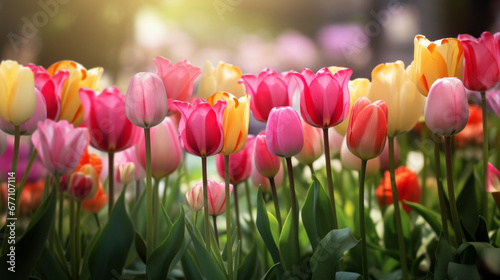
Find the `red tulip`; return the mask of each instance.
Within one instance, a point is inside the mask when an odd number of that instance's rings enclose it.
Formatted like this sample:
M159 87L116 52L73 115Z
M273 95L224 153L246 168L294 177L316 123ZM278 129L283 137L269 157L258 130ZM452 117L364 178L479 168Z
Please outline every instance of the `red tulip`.
M420 186L418 179L418 175L412 170L404 166L401 166L395 170L395 177L397 188L398 197L399 201L420 202L421 193ZM376 191L376 195L380 206L384 207L393 203L393 198L392 196L390 174L389 171L386 171L383 178L381 179L380 184ZM411 212L411 208L405 204L403 204L403 208L407 213Z
M465 87L471 90L478 91L485 91L494 87L500 81L500 47L497 42L496 38L500 37L500 33L495 34L495 38L490 32L483 32L479 38L476 38L467 34L460 34L458 37L462 44L464 49L464 54L463 71L464 75L463 80Z
M224 182L220 183L220 184L212 180L208 180L208 208L209 215L214 216L218 216L226 212L225 184ZM233 189L233 185L230 185L230 195Z
M267 147L265 131L262 131L255 139L253 154L253 159L255 166L256 171L262 176L267 178L271 178L276 176L281 166L281 162L280 158L274 155L269 151Z
M133 125L125 115L125 97L117 87L112 86L105 89L98 96L94 90L84 88L80 89L80 97L85 112L83 126L88 128L90 135L90 144L95 148L103 151L112 152L125 150L135 144L139 138L141 131L137 126Z
M247 74L242 76L240 83L245 84L247 94L251 95L251 105L250 107L256 120L267 122L272 108L284 106L291 106L294 91L289 88L283 76L271 69L267 68L262 70L258 76L251 75Z
M244 148L240 152L230 155L229 168L229 174L230 182L235 185L246 181L250 176L252 168L252 159L255 136L248 137ZM223 179L225 178L224 173L224 155L218 153L215 158L217 170L219 174Z
M174 101L174 104L181 113L181 120L179 124L179 129L180 141L182 148L191 154L204 157L216 154L222 149L224 137L222 128L223 114L226 107L226 100L218 100L213 107L205 99L198 99L192 104L186 102L178 101Z
M276 156L288 158L298 154L302 150L304 143L304 139L302 126L300 118L296 111L291 107L287 106L283 107L273 108L270 113L268 122L266 128L266 142L269 152Z
M378 156L382 151L385 145L387 129L387 120L388 110L384 101L379 100L372 103L365 97L360 97L353 106L349 122L346 138L347 146L352 153L363 160L368 160Z
M73 198L80 201L85 200L94 196L97 191L98 181L97 174L93 171L94 174L85 174L82 172L76 172L71 175L68 186L68 194ZM88 171L93 170L93 168L89 168Z

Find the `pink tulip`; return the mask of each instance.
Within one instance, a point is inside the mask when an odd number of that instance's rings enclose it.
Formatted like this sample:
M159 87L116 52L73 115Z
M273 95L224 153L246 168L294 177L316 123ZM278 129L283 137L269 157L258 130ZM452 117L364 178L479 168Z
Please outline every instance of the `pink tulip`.
M27 64L26 66L30 68L34 74L35 84L36 89L40 91L43 96L45 100L47 114L47 118L57 121L59 120L61 112L61 92L65 83L69 76L69 72L66 70L60 70L55 73L51 78L46 69L41 66L37 66L33 64Z
M213 107L205 99L198 99L192 104L186 102L178 101L174 101L174 104L181 113L181 119L178 130L180 137L180 142L183 149L192 154L203 157L216 154L222 149L224 137L222 128L223 114L226 107L226 100L218 100Z
M208 208L209 215L214 216L218 216L226 212L225 183L218 183L212 180L208 180ZM230 193L232 193L233 185L230 185Z
M493 193L500 193L500 172L490 163L488 163L487 176L486 192Z
M244 83L247 94L251 95L251 103L250 107L256 120L267 122L268 120L271 109L275 107L286 106L291 106L294 91L290 90L283 76L277 73L273 69L266 68L259 73L258 77L248 74L242 76L240 83Z
M322 68L315 74L308 68L302 70L300 74L296 73L296 76L302 80L303 84L301 90L300 106L302 118L310 125L322 128L332 127L343 121L349 113L350 99L348 84L350 78L352 74L352 70L347 68L343 68L337 71L333 74L328 68Z
M284 107L272 108L266 128L266 142L268 150L274 155L276 156L288 158L298 154L302 150L304 143L304 139L302 126L300 118L296 111L291 107L288 106Z
M464 74L463 81L466 88L476 91L485 91L494 87L500 81L500 47L496 39L500 37L500 33L495 34L495 38L490 32L483 32L479 38L477 38L467 34L460 34L457 39L461 41L464 48L464 55L463 70Z
M299 160L299 162L309 165L318 159L323 153L323 133L321 129L312 126L308 124L301 118L302 123L304 139L304 145L300 153L294 157Z
M280 158L270 153L267 147L265 131L262 131L255 139L253 157L256 171L262 176L266 178L271 178L276 176L281 166L281 162Z
M442 136L449 136L457 133L463 130L467 123L469 114L468 103L463 82L456 78L442 78L435 81L429 90L429 94L426 101L424 114L426 124L431 131Z
M365 97L360 97L355 103L352 109L347 132L346 137L347 146L352 153L363 160L368 160L378 156L382 151L386 141L388 109L384 101L379 100L371 103L369 99Z
M246 181L250 176L252 168L252 158L255 136L249 136L246 143L244 148L240 152L230 155L229 168L229 174L230 182L235 185ZM218 153L215 158L217 170L220 176L224 179L224 155Z
M153 152L151 155L151 166L152 174L155 179L160 179L173 173L180 165L182 158L182 153L179 141L179 136L176 128L172 120L168 116L163 122L151 129L151 149ZM137 154L139 161L143 168L146 168L145 142L142 136L138 142L137 141L136 148Z
M35 110L32 116L25 122L20 125L20 135L30 135L37 129L37 125L39 121L44 121L47 117L47 111L45 101L43 96L39 90L35 88L35 99L36 97L35 106ZM12 124L3 120L4 119L0 118L0 129L4 131L9 134L14 135L15 131L15 126Z
M90 143L93 147L102 151L113 152L121 151L130 147L136 143L141 133L141 129L134 125L126 117L125 112L125 97L117 87L112 86L103 90L98 96L94 90L84 88L80 89L80 96L85 113L84 118L83 126L88 128L90 135Z
M162 81L158 75L154 73L145 72L141 72L134 75L129 85L125 99L125 109L127 117L134 125L144 128L149 128L157 125L163 121L167 114L168 110L168 98Z
M53 174L57 176L61 176L69 173L77 167L84 152L89 144L90 138L89 134L86 128L75 128L66 121L56 122L48 119L43 122L38 123L38 128L32 136L31 140L37 150L40 157L46 168Z
M139 161L138 156L136 150L137 142L136 145L129 148L121 152L116 154L115 161L118 164L123 164L129 162L133 163L135 167L134 172L134 180L141 180L145 178L146 176L146 172L142 165ZM145 140L140 140L144 137L140 136L138 143L143 141Z
M188 203L193 210L197 212L204 208L203 188L203 183L201 182L196 185L189 191L187 192L185 197Z
M85 200L93 197L97 191L98 181L95 180L91 174L85 174L82 172L75 172L69 177L68 194L73 198L79 201ZM93 171L93 168L88 169ZM95 175L95 170L94 173Z
M349 149L347 145L346 139L345 137L341 147L340 158L343 168L346 168L352 170L360 171L361 167L361 159L352 153ZM367 161L366 171L366 175L373 175L378 173L380 169L380 157L375 158Z
M174 100L187 101L191 98L193 90L193 81L200 75L201 71L199 68L193 66L186 60L180 61L174 64L164 57L159 56L154 59L157 69L157 74L162 80L170 103ZM170 110L176 107L169 106Z
M270 183L269 178L263 176L257 169L254 162L252 166L251 177L250 176L251 180L252 183L255 188L261 187L263 193L271 193L271 187ZM278 168L277 172L273 178L274 178L276 189L280 188L283 182L284 178L284 170L282 167L281 161L279 161Z

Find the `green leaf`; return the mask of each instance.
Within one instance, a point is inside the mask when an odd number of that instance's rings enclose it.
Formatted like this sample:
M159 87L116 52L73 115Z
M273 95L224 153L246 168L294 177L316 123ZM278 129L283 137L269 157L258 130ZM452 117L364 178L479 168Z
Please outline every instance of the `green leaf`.
M65 279L69 279L69 277L63 270L58 262L46 247L44 247L38 263L38 267L37 271L43 275L47 279L59 279L63 280Z
M448 264L453 261L454 257L455 251L445 239L442 235L439 240L438 245L436 252L436 263L434 273L435 280L443 280L447 279L448 271Z
M57 191L52 191L48 197L37 210L31 220L23 236L15 244L8 244L8 249L5 255L0 258L0 279L27 279L32 273L41 255L48 237L51 226L54 221ZM11 246L15 246L15 274L8 270L11 266L8 262L11 258L9 255ZM15 221L17 227L19 222L20 221ZM8 234L10 230L6 228Z
M250 252L246 257L241 265L239 266L237 276L238 274L238 279L255 279L256 269L255 269L257 265L257 249L254 243Z
M294 271L293 268L300 267L300 255L298 255L299 249L294 247L296 247L295 241L297 237L298 232L293 230L293 226L292 210L290 210L285 221L280 237L279 241L280 257L282 265L284 270L291 273Z
M363 279L363 278L360 274L351 272L340 271L342 272L336 272L335 279L338 280L354 280Z
M184 239L185 221L184 212L181 206L181 212L178 219L173 225L168 235L158 248L153 251L147 262L146 268L147 274L147 278L152 279L166 279L168 272L173 260L183 244Z
M147 246L144 240L140 234L136 231L135 232L135 248L139 257L145 265L147 262Z
M478 259L482 254L483 250L486 249L493 248L493 246L488 243L482 242L465 242L467 243L463 243L457 250L457 253L460 257L460 262L463 264L471 265L476 263Z
M439 214L433 211L418 203L408 202L410 201L404 201L405 204L409 206L425 220L433 230L438 237L442 232L443 228L441 224Z
M459 216L463 223L465 228L470 232L473 233L477 227L479 222L479 212L481 208L478 202L478 198L476 190L477 188L474 178L473 174L470 174L462 191L458 197L457 202L457 208Z
M480 216L479 219L479 223L475 233L475 240L478 242L484 242L489 243L490 241L488 236L488 232L486 222L484 218Z
M88 260L89 269L92 279L110 279L121 274L127 258L129 251L134 239L135 232L134 227L126 211L124 200L124 192L123 190L111 213L109 220L101 232L93 247Z
M393 203L387 207L383 217L384 221L384 235L383 235L385 247L391 250L399 250L398 238L395 220L395 213ZM408 216L401 206L399 203L400 209L402 226L403 234L405 241L405 245L407 249L409 247L410 233L410 221Z
M277 263L273 264L261 279L262 280L267 280L271 274L274 269L274 268L278 267L280 263Z
M474 265L468 265L451 262L450 262L448 266L448 279L462 279L473 280L477 280L481 279L478 271L476 266Z
M187 227L189 232L196 251L196 257L198 260L202 273L207 276L210 275L211 278L216 279L226 279L225 271L223 272L219 266L215 261L207 250L204 244L200 240L195 231L196 230L188 220Z
M181 262L184 274L184 279L203 280L204 278L200 271L200 270L190 252L189 251L181 257Z
M263 200L261 188L259 188L257 196L257 215L256 222L259 233L270 254L275 264L280 263L280 253L277 246L272 234L270 222L267 209L264 200ZM281 263L278 267L278 273L282 275L282 268Z
M309 188L301 211L303 224L308 236L313 249L315 250L321 239L330 231L334 228L334 219L330 202L327 195L317 178L313 175L313 182Z
M310 260L311 270L313 271L312 280L323 279L334 279L336 275L337 263L343 256L344 252L352 248L358 244L358 242L351 233L350 228L343 229L331 230L320 242L317 249L313 254Z

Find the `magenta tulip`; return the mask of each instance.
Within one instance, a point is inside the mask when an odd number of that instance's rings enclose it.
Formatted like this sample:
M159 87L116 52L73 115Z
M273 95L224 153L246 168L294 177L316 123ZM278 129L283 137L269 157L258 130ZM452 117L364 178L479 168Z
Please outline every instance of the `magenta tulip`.
M150 128L162 122L166 116L168 111L168 98L162 81L158 75L154 73L145 72L141 72L134 75L129 85L125 99L125 109L127 117L134 125L144 128Z
M437 80L431 87L426 101L424 114L426 124L431 131L437 134L445 136L450 136L463 130L467 123L469 114L468 103L463 82L456 78L442 78Z
M311 165L315 161L323 154L323 134L321 128L314 127L308 124L302 119L303 132L304 138L304 145L300 153L294 157L300 162L307 165Z
M214 216L218 216L224 213L226 209L225 183L218 183L212 180L208 180L208 211L209 215ZM230 193L232 193L233 185L230 185Z
M38 128L33 134L31 139L41 159L48 171L57 176L61 176L69 173L77 167L84 152L89 144L90 138L89 134L86 128L75 128L66 121L57 122L48 119L43 122L38 123Z
M46 104L43 96L39 90L35 88L36 103L35 104L35 110L32 116L26 122L22 123L19 127L20 135L30 135L37 129L37 125L39 121L44 121L47 117L47 113ZM0 118L0 129L4 131L9 134L14 135L15 131L15 127L12 123L7 122Z
M255 139L253 156L255 168L260 175L267 178L271 178L276 176L281 166L281 162L280 158L270 153L267 147L265 131L262 131Z
M250 75L243 75L239 83L244 83L247 94L251 95L251 110L254 116L258 121L267 122L268 120L271 109L275 107L287 106L291 106L294 91L289 88L283 76L271 69L267 68L262 70L258 76Z
M476 38L467 34L460 34L458 37L464 48L464 60L463 64L464 70L463 82L466 88L476 91L485 91L494 87L500 81L500 47L496 39L500 36L500 33L495 34L495 36L488 32L483 32L479 38Z
M173 173L180 165L182 158L182 153L179 141L179 136L176 128L171 118L167 117L163 122L151 129L151 148L153 152L151 155L151 164L152 176L156 179L160 179ZM145 142L142 136L136 145L136 149L139 161L143 168L146 168Z
M230 155L229 168L229 176L231 184L235 185L246 181L250 176L252 168L252 159L255 137L249 136L246 143L244 148L240 152ZM220 176L224 179L224 155L218 153L215 158L217 170Z
M347 68L343 68L337 71L333 74L328 68L322 68L315 74L309 69L303 69L300 74L295 74L303 81L303 86L301 90L300 104L301 114L302 118L310 125L322 128L326 128L334 126L343 121L349 113L350 99L348 84L350 78L352 74L352 70Z
M302 126L300 118L296 111L291 107L288 106L284 107L272 108L266 128L266 142L268 150L274 155L276 156L288 158L298 154L302 150L304 143L304 139Z
M203 157L210 156L216 154L222 149L224 137L222 128L223 114L226 107L226 100L218 100L213 107L205 99L198 99L192 104L186 102L178 101L174 101L174 105L177 107L181 114L181 119L179 123L179 128L180 142L183 149L192 154Z

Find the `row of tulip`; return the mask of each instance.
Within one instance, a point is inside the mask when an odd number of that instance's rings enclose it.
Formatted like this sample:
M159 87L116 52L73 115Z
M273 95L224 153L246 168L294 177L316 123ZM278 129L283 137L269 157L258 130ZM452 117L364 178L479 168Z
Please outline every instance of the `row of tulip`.
M40 255L58 259L62 276L77 279L113 277L113 273L122 273L134 238L134 226L132 220L140 207L142 198L127 212L124 201L126 184L145 178L146 241L136 232L135 243L139 256L146 265L146 274L149 279L165 278L180 259L186 279L191 266L215 279L242 277L241 267L252 264L241 259L241 244L233 250L234 240L242 241L237 192L234 196L238 237L233 237L230 194L254 172L271 190L275 214L268 213L260 189L256 201L247 200L252 220L252 203L257 209L256 231L272 257L274 265L266 268L266 277L275 272L278 278L297 277L354 277L346 272L339 272L339 261L345 252L358 243L342 221L345 209L339 208L339 186L333 184L330 144L332 126L343 137L350 153L360 159L359 167L358 221L363 277L369 278L370 259L368 253L371 218L365 218L365 177L367 164L382 153L387 142L389 174L378 194L381 206L392 203L400 268L403 279L409 278L404 228L408 218L400 210L401 194L397 185L395 161L395 137L411 131L423 115L426 125L435 136L435 165L442 225L437 226L432 211L418 204L402 203L405 210L416 209L435 230L441 244L454 244L461 253L469 240L457 210L452 163L451 136L463 130L470 118L466 90L481 91L483 122L483 175L481 193L482 216L486 221L491 216L486 189L499 201L499 188L498 173L488 162L488 141L486 121L486 92L500 81L500 33L493 35L485 31L479 39L466 35L432 42L421 36L415 36L415 60L407 67L400 61L378 65L373 69L371 79L351 79L352 69L336 67L324 68L315 73L309 69L280 73L268 68L257 75L243 75L237 67L222 63L215 68L209 63L205 66L196 98L192 94L194 81L202 72L185 60L174 64L161 56L154 59L158 72L141 72L133 76L125 96L114 86L97 93L97 84L103 70L98 68L87 70L77 63L69 61L58 62L47 69L30 64L24 67L13 61L3 61L0 66L0 129L14 136L11 172L16 173L21 135L30 135L34 150L18 187L16 204L23 192L31 166L38 157L53 179L47 181L45 199L18 244L26 244L36 228L39 242L23 258L32 260L19 275L30 276ZM196 217L193 225L181 212L174 224L164 212L165 203L160 202L160 180L178 170L182 160L181 149L201 159L203 180L186 193L186 201L197 212L203 210L203 235L199 232ZM328 198L325 191L315 176L301 208L297 198L292 157L310 166L324 152ZM97 213L104 205L108 196L108 221L89 241L89 248L82 254L80 211L82 207ZM276 183L279 179L282 161L286 162L290 207L283 223ZM61 254L64 229L65 197L69 200L69 267ZM225 181L222 185L208 179L206 158L215 155L218 169ZM98 156L87 152L89 145L108 154L106 194L101 183L102 162ZM448 197L440 179L440 136L444 135ZM219 244L216 216L226 214L225 247L222 252L212 242ZM304 228L312 248L309 271L303 270L304 250L300 237ZM266 122L266 130L255 137L248 137L250 110L257 121ZM187 227L197 256L182 257L190 246L183 236ZM120 197L115 201L115 180L125 185ZM296 94L300 95L300 115L291 107ZM2 248L2 260L8 258L9 248L5 237ZM167 218L168 234L162 234L162 216ZM57 195L59 199L57 230L54 221ZM462 265L451 259L445 265ZM213 216L213 235L208 216ZM115 160L120 163L115 175ZM448 229L448 214L453 230ZM118 239L114 231L123 231ZM335 244L345 244L334 250ZM40 273L48 275L43 268Z

